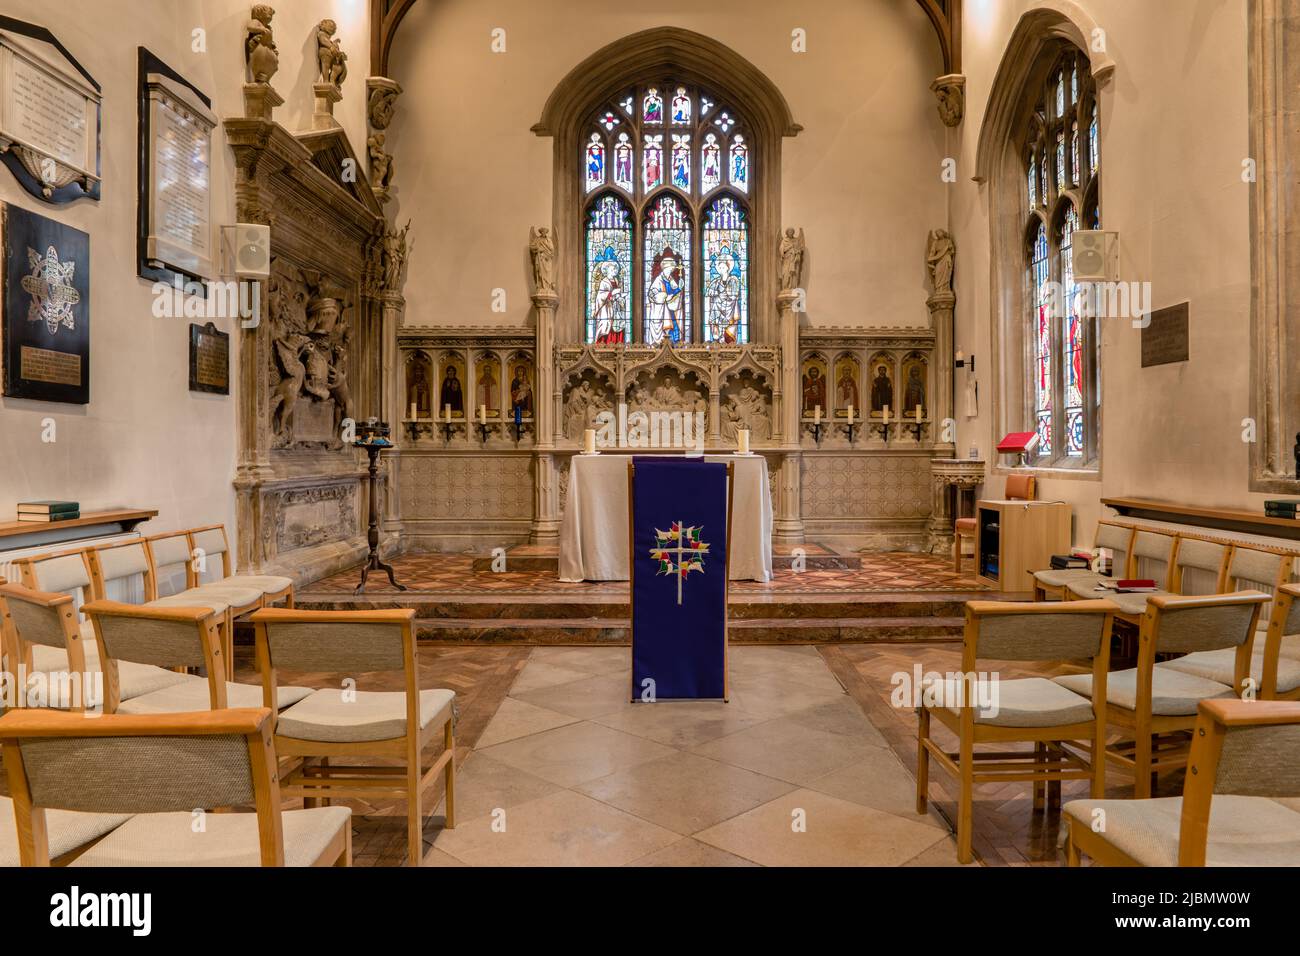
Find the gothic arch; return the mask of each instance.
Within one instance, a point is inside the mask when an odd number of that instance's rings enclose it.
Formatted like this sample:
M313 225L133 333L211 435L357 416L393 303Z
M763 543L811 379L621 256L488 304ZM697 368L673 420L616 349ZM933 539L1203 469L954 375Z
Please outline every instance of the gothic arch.
M591 111L642 76L668 74L711 89L741 110L754 134L755 167L763 171L747 201L751 211L751 317L751 343L775 341L776 254L780 227L780 163L783 137L796 135L801 130L781 92L760 70L729 47L705 35L674 27L661 27L630 34L596 51L570 70L550 94L533 132L553 138L553 172L552 225L558 263L557 290L560 299L555 338L560 344L582 342L583 292L583 210L588 206L579 184L577 138Z

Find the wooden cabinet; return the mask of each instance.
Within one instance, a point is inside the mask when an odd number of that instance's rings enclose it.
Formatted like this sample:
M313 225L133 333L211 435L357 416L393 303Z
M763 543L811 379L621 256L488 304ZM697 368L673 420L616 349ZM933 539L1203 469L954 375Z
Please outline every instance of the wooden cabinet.
M1030 572L1048 568L1052 554L1068 554L1071 549L1071 508L1067 503L1012 500L980 500L976 508L976 570L980 581L1001 591L1018 592L1031 590Z

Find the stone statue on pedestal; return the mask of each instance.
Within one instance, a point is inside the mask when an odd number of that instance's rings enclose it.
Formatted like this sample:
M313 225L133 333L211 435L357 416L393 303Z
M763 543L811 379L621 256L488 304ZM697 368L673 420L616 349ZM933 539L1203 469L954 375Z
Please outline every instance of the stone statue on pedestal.
M952 237L945 229L930 230L927 245L926 261L932 284L933 295L937 296L953 294L952 284L955 247Z
M318 74L318 82L340 88L347 75L347 57L334 37L337 27L333 19L323 19L316 28Z
M535 287L535 292L541 294L553 294L555 290L554 281L554 263L555 251L549 228L544 226L530 230L530 242L529 247L532 263Z
M797 231L791 227L786 229L780 244L780 268L781 290L788 291L801 288L802 275L804 260L805 246L803 229Z
M278 53L274 43L270 24L275 12L273 8L266 4L258 4L252 7L251 16L245 27L245 58L253 83L268 83L278 69Z

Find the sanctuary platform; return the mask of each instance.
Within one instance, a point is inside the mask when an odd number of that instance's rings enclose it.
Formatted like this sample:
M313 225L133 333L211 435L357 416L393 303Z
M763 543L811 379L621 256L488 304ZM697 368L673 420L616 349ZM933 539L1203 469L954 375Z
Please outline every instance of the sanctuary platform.
M628 644L630 611L627 582L562 582L557 577L555 549L526 546L506 552L506 571L492 571L492 557L472 554L410 553L392 558L397 581L408 588L399 592L373 574L364 594L353 593L361 574L357 567L324 578L298 592L297 606L313 609L415 608L420 639L455 643L534 644ZM815 644L836 642L873 643L961 640L964 601L993 594L970 574L954 572L946 556L903 552L840 553L829 547L805 544L801 571L790 548L776 550L772 582L732 581L729 599L730 640L734 643Z

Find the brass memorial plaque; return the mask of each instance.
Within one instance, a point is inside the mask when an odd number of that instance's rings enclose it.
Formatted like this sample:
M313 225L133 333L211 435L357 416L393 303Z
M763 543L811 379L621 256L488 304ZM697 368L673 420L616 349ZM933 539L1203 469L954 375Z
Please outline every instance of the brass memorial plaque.
M1149 322L1141 331L1141 364L1142 368L1189 361L1189 302L1183 303L1152 312L1149 317Z
M53 384L77 386L81 385L81 355L44 349L25 345L21 347L20 374L23 379Z
M202 326L191 324L189 368L190 376L189 388L193 391L199 391L229 395L229 372L230 360L229 335L217 329L212 322Z

